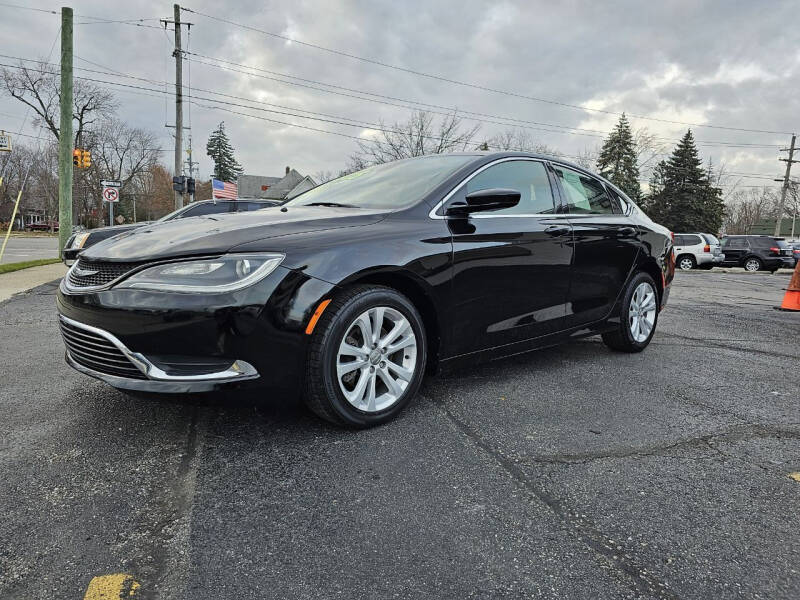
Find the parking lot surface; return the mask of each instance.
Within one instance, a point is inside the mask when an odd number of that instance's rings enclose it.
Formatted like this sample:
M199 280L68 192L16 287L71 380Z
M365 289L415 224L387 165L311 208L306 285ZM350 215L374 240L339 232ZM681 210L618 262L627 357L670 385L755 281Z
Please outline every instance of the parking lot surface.
M129 598L800 598L800 482L791 477L800 470L800 314L775 311L789 278L781 275L703 272L679 274L651 347L636 356L613 353L595 338L427 380L417 401L392 424L368 431L339 430L310 416L294 398L263 395L182 398L130 397L67 368L55 321L54 283L0 304L0 507L0 599L83 598L93 577L116 575Z

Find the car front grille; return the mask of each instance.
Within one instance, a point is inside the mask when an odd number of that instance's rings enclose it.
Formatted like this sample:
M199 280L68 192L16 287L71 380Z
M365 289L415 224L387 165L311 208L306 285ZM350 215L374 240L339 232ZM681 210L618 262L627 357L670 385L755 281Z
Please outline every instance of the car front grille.
M139 265L141 263L125 262L109 262L91 261L80 258L77 264L69 273L69 284L73 287L95 287L105 285L121 277Z
M117 346L108 339L90 330L60 319L60 327L63 339L70 357L77 363L85 367L101 373L121 377L137 379L148 379L127 357Z

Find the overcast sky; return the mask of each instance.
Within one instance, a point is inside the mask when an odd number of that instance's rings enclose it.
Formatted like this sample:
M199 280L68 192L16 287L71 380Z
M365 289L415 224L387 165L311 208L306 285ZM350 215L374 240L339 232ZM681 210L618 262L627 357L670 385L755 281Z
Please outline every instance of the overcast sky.
M380 62L521 95L588 108L701 125L781 132L761 133L692 126L699 144L702 156L734 172L766 174L764 178L741 179L740 185L775 185L769 178L782 174L778 148L786 146L800 119L800 34L797 2L568 2L375 1L350 2L186 0L188 8L251 27ZM578 135L562 127L608 131L618 116L457 85L337 55L185 11L182 18L193 23L186 45L191 52L275 72L265 79L193 62L190 69L193 87L366 123L403 121L411 110L284 83L289 76L353 90L553 126L528 130L535 140L569 156L600 146L602 134ZM112 70L159 82L174 82L172 33L157 29L159 18L172 16L172 3L141 0L122 2L75 0L75 67ZM190 108L195 157L204 176L212 170L204 148L210 132L222 119L246 173L278 176L288 164L305 174L342 169L357 143L349 137L307 130L197 105ZM46 58L59 30L60 16L3 6L0 22L1 54L27 58ZM119 117L156 134L162 147L169 150L174 142L164 123L174 123L174 97L111 86L119 101ZM235 111L352 136L375 135L368 129L230 106ZM0 128L18 132L26 108L14 99L0 96ZM631 117L634 127L644 127L665 140L678 140L688 125ZM15 0L17 5L59 11L60 3ZM507 127L483 122L478 138L487 138ZM98 20L149 19L140 27L119 23L86 23ZM113 79L158 90L158 85L133 80ZM163 152L163 163L172 165L172 153ZM76 70L76 75L111 78ZM286 111L263 103L260 108ZM58 42L52 60L58 62Z

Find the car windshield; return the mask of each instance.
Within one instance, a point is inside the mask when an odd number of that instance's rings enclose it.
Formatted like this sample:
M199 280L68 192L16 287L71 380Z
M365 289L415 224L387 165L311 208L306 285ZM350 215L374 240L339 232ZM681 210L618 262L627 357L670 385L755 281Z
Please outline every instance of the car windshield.
M306 192L288 202L286 206L333 205L361 208L400 209L413 205L454 172L475 159L474 155L449 154L451 155L436 155L396 161L371 167L330 181Z
M789 244L783 239L778 239L780 240L774 240L774 241L777 246L778 247L782 249L787 249L789 248Z

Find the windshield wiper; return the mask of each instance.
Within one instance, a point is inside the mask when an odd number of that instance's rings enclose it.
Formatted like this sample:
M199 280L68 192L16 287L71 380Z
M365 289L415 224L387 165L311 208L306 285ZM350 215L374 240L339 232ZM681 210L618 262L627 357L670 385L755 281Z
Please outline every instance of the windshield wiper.
M303 206L316 206L333 207L354 208L358 208L357 206L350 204L341 203L333 202L314 202L302 205Z

